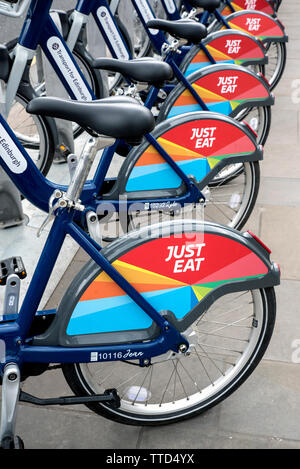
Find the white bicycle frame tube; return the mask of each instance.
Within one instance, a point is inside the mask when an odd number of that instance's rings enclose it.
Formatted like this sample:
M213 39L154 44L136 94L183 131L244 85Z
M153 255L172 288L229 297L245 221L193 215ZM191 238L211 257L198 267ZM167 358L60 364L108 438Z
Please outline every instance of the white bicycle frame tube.
M13 65L6 88L5 99L5 103L4 107L5 117L7 118L15 98L24 72L28 61L34 59L35 51L24 47L19 44L18 43L14 51L15 59Z
M66 42L68 46L71 51L72 52L75 46L79 36L81 30L84 24L87 24L89 20L88 16L82 13L75 10L72 14L72 25Z
M115 15L117 12L119 6L120 0L112 0L110 4L110 9L113 15Z

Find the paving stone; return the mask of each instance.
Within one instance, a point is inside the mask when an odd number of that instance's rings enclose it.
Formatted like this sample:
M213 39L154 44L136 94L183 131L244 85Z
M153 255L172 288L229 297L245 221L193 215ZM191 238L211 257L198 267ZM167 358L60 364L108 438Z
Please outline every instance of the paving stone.
M299 112L297 108L291 101L289 98L285 98L287 102L276 108L276 110L272 112L272 126L268 142L270 141L274 144L298 144L299 140L298 133L298 124ZM282 118L282 112L287 110L285 119ZM284 105L286 109L282 109Z
M85 264L85 262L74 260L70 264L65 274L58 284L54 292L53 292L46 305L47 309L56 309L59 305L62 299L64 294L69 287L72 281L80 271L81 271Z
M300 369L298 364L284 364L277 362L267 361L263 361L248 380L231 396L222 404L220 413L219 426L219 430L258 436L265 436L298 441L300 438L300 428L299 424L300 412L300 380L298 379Z
M141 435L141 439L140 448L167 448L171 449L184 448L201 448L201 440L208 437L212 437L218 433L218 424L221 407L218 406L197 417L178 423L166 426L149 428L145 427Z
M300 230L300 226L298 222L300 214L300 207L276 206L266 206L262 216L261 229L261 238L272 251L272 259L280 264L283 279L295 280L300 279L300 265L298 260L300 259L300 246L299 242Z
M63 409L59 409L53 410L22 405L19 409L18 416L17 432L24 440L26 449L131 449L135 449L139 438L140 427L128 427L105 419L95 414L70 411Z
M258 203L265 206L272 205L279 207L298 207L300 203L299 179L295 178L265 177L261 180L261 185L258 199ZM296 219L294 218L290 218L289 226L292 232L293 230L292 228ZM280 219L276 220L280 225ZM289 214L292 217L293 215L290 211ZM281 223L284 223L284 219L282 219Z
M300 180L300 154L299 145L285 144L277 144L269 143L265 146L264 153L264 159L260 165L261 173L262 178L270 177L271 178L286 178ZM270 140L272 143L272 138Z
M294 362L299 360L300 340L300 319L299 315L300 293L300 281L282 280L280 286L276 287L277 314L274 332L269 347L264 358L277 361L286 362Z
M180 449L184 450L189 449L203 450L208 449L292 449L300 449L300 444L298 441L286 440L279 438L267 438L251 435L251 436L240 433L215 431L212 436L203 436L201 430L192 428L193 434L191 431L188 437L178 441L176 438L168 443L167 449L171 449L175 450ZM162 443L166 440L160 435L163 439L159 440L153 432L144 431L142 434L142 439L141 448L146 449L164 449L167 447ZM192 435L191 442L190 439L191 434ZM188 454L192 454L191 450ZM199 428L202 426L199 423Z

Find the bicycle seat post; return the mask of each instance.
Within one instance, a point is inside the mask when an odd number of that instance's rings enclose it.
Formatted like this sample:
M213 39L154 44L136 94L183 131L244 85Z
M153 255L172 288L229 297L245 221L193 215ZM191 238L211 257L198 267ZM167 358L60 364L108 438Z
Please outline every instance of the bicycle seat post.
M115 139L108 137L101 136L100 138L95 138L93 137L88 140L78 161L78 163L72 177L66 196L67 199L75 203L78 202L84 185L88 177L91 168L97 153L107 147L111 146L115 141Z

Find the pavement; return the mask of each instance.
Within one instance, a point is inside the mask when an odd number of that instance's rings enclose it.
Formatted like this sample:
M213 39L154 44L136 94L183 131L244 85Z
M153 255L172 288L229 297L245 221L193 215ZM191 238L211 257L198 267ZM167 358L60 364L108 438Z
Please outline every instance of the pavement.
M277 319L273 337L264 358L249 379L232 395L222 403L200 416L171 426L149 428L129 427L109 421L94 414L84 407L39 408L28 405L19 405L17 433L23 437L27 449L180 449L196 448L203 449L300 449L300 320L299 315L300 293L300 190L300 125L299 121L300 101L300 5L298 0L283 0L279 17L286 27L290 40L288 47L288 60L284 76L275 91L276 104L273 110L273 121L269 139L265 147L265 158L261 165L262 177L258 203L246 227L258 235L272 250L272 259L280 264L282 273L282 284L276 289L278 308ZM70 395L70 391L60 371L56 370L26 381L23 389L40 397ZM79 250L46 303L48 307L56 307L64 291L74 276L86 263L86 256Z

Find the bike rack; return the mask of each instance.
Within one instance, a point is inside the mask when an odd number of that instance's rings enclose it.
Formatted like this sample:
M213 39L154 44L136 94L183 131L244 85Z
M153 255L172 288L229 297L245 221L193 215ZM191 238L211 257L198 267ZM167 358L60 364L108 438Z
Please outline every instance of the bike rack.
M31 0L10 0L4 1L0 0L0 14L7 16L16 18L22 16L24 12L25 12L29 5Z

